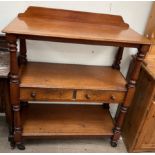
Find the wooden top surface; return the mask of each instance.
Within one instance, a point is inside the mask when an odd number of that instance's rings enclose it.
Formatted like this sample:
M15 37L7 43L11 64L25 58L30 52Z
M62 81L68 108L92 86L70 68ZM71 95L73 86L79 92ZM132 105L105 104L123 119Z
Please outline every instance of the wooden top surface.
M77 39L90 41L111 42L127 43L136 44L150 44L150 41L133 30L129 28L128 24L124 23L124 22L121 16L102 14L84 12L55 9L51 9L38 7L29 7L23 14L19 14L17 18L16 18L1 32L8 33L27 35L41 36L57 38Z
M117 70L112 69L111 67L95 66L78 65L64 64L41 63L39 63L41 62L28 62L28 63L24 69L23 67L21 74L21 78L20 87L43 88L53 88L74 89L84 89L105 90L109 90L126 91L126 82L124 78L121 73Z

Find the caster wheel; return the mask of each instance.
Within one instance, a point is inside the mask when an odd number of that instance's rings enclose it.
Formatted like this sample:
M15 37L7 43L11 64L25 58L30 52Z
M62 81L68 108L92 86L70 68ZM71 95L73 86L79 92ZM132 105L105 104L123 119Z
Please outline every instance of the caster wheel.
M18 144L16 145L19 150L25 150L25 146L21 143L22 144Z
M15 147L15 142L10 142L11 149L14 149Z
M8 140L10 143L11 150L12 149L16 148L14 147L16 146L12 135L10 134L8 138Z
M111 144L112 147L117 147L117 143L112 141Z

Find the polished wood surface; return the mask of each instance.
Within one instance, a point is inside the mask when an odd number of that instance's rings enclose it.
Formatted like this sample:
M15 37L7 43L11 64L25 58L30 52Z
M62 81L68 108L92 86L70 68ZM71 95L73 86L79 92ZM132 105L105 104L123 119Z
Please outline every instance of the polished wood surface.
M104 109L102 106L86 105L62 105L60 104L54 105L42 104L44 105L38 104L29 104L27 109L26 107L22 112L22 119L23 131L22 135L25 136L68 136L101 136L112 135L113 121L108 110Z
M53 88L74 89L78 89L105 90L109 90L126 91L126 86L125 88L126 83L125 79L119 71L112 69L112 67L94 66L81 65L63 64L42 63L40 62L28 62L26 66L22 69L22 73L20 83L20 87L42 88Z
M123 138L129 152L135 152L154 151L155 149L155 143L154 139L155 139L154 125L155 121L154 116L155 112L154 105L154 101L155 87L154 78L150 73L146 66L143 65L140 74L137 84L135 95L131 105L127 113L126 117L126 121L124 122L123 129Z
M19 16L2 31L6 33L7 39L9 43L9 50L11 54L10 65L11 63L10 80L10 91L14 122L13 121L14 129L11 144L14 148L15 144L19 149L25 149L22 138L24 129L22 125L20 103L22 98L21 97L29 99L36 97L36 99L43 99L44 96L47 100L51 99L52 94L55 98L60 97L59 101L64 97L69 97L65 90L72 90L72 99L90 102L102 101L106 101L106 105L107 105L116 101L122 102L114 125L113 133L111 139L111 146L116 147L121 134L121 129L127 110L131 103L135 90L136 82L138 78L142 62L149 49L151 43L144 37L129 28L120 16L79 12L63 10L52 9L33 7L29 7L25 13L17 15ZM41 63L27 62L26 53L26 39L64 42L98 45L115 46L119 47L112 67L75 65ZM137 48L138 50L134 66L127 84L119 69L124 47L130 47ZM48 95L48 89L62 89L64 92L64 96L59 92L56 91ZM20 40L19 58L17 54L17 39ZM107 117L102 124L103 125L108 126L107 120L110 121L107 115L103 115ZM34 130L34 136L36 128L30 122L30 124ZM103 127L108 129L110 131L103 134L111 132L111 128ZM108 106L104 106L102 107L108 110ZM36 113L39 108L35 108ZM25 103L29 101L28 99Z
M27 11L23 14L21 14L8 25L3 31L5 33L10 33L22 35L46 36L53 38L77 39L90 41L111 42L116 42L132 44L147 44L150 42L147 39L128 27L128 25L123 21L122 17L118 16L101 14L91 13L79 12L63 10L51 9L36 7L29 7Z
M44 88L46 89L41 88L37 89L39 88L21 88L20 91L20 100L23 101L73 101L76 99L72 97L74 92L73 90L59 89L50 89Z
M122 103L124 100L126 93L122 91L123 92L115 91L100 91L84 90L78 90L77 93L76 97L77 95L75 102L76 100L81 102L83 101L84 102L96 102L111 103Z
M120 91L113 91L91 90L79 90L73 89L75 90L63 89L58 89L40 88L20 88L20 100L23 101L50 101L69 102L99 102L104 103L102 102L118 103L122 103L124 100L126 92Z

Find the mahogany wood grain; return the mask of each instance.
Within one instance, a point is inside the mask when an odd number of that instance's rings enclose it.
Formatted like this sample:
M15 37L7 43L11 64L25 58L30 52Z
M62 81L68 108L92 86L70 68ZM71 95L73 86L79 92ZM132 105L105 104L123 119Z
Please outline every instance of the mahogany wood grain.
M30 17L43 18L53 20L69 21L74 22L97 24L105 25L112 25L121 27L125 29L129 27L130 26L126 23L124 23L123 19L121 16L115 15L103 14L95 13L85 12L69 10L58 9L50 8L36 7L30 6L25 12L18 15L20 17ZM38 11L39 9L39 13Z
M43 89L39 88L40 89L36 88L20 88L20 100L23 101L74 101L75 99L73 97L73 92L75 91L71 90L55 89L46 89L48 88Z
M7 35L7 40L9 44L8 43L10 54L10 96L11 106L14 114L13 115L14 123L13 121L14 127L14 140L16 143L17 144L21 144L22 139L21 134L22 131L21 126L20 109L19 90L19 79L18 72L19 70L17 58L17 40L16 36L8 34Z
M104 109L102 106L86 105L53 105L43 104L45 105L37 104L29 104L29 108L22 110L22 114L23 136L64 136L62 135L69 136L97 136L101 136L112 135L113 122L111 117L109 111ZM45 114L46 111L46 116Z
M116 70L113 70L112 67L96 66L79 65L67 64L54 64L50 63L32 62L28 62L28 64L23 69L20 82L20 87L42 88L53 88L74 89L80 89L109 90L126 91L126 82L124 78L120 72Z
M124 99L126 93L122 91L114 91L90 90L78 90L60 89L34 88L20 88L20 100L23 101L48 101L71 102L99 102L117 103L121 103L125 100Z
M39 96L46 96L44 91L39 89L53 89L72 90L74 98L81 93L85 97L90 98L89 94L84 95L85 91L90 91L94 101L98 99L97 90L100 95L100 99L103 100L101 91L104 91L105 95L110 96L117 92L116 98L113 96L112 98L122 102L115 125L112 136L111 145L113 146L117 146L117 142L120 136L122 124L123 123L128 106L130 106L134 93L136 82L137 81L141 65L144 58L149 49L150 41L128 27L128 24L124 23L122 17L110 15L89 13L80 12L36 7L29 7L25 13L21 14L8 25L3 31L6 35L8 39L11 56L10 63L11 61L11 82L10 86L11 90L11 103L13 107L14 119L14 138L17 145L20 149L24 149L22 142L21 120L19 103L20 99L20 90L27 89L38 89L39 93L42 92ZM116 63L117 67L120 62L122 54L122 49L125 47L133 47L138 49L138 53L135 62L131 75L127 85L126 81L119 70L114 69L111 67L95 66L77 65L57 64L29 62L25 65L23 64L19 66L17 59L17 51L16 40L20 39L21 54L26 58L26 45L25 39L65 42L98 45L105 45L116 46L120 49L116 57ZM40 113L36 110L37 106L35 106L34 111L38 115L29 114L29 121L27 121L28 125L24 123L23 130L23 136L32 127L28 135L32 136L39 132L40 137L43 133L43 132L48 133L48 125L41 134L38 130L41 125L40 125L40 118L45 117L51 130L55 129L53 125L54 122L48 122L48 117L52 119L52 115L49 111L48 116L42 114L42 108ZM94 125L84 122L91 129L95 129L93 132L88 129L86 135L100 134L103 135L111 133L111 124L109 128L110 118L107 114L102 114L97 110L90 110L93 116L102 118L102 115L106 118L97 125L95 120ZM33 120L38 116L37 122L39 126L34 126ZM85 131L79 127L81 134ZM59 121L58 127L62 128L62 127ZM73 128L77 125L73 123ZM68 135L73 133L68 131ZM61 97L61 96L58 92L58 96ZM86 112L89 117L89 112ZM67 115L68 111L64 113ZM78 116L80 119L81 114ZM80 108L80 114L82 109Z
M119 111L117 116L116 119L114 131L114 135L112 137L112 142L111 140L112 145L115 145L121 134L121 129L125 118L125 114L126 114L128 108L132 102L134 96L136 83L138 79L142 63L143 59L145 58L146 54L149 50L150 46L142 45L144 46L140 46L142 47L138 49L138 54L137 52L136 58L134 62L134 67L132 69L130 77L127 85L127 90L128 88L125 99L121 106L119 107Z
M122 91L123 92L119 91L103 91L97 90L99 91L85 90L78 90L77 92L77 96L76 100L82 102L80 101L87 102L96 102L111 103L121 103L125 100L124 99L126 93Z
M76 39L87 40L92 42L95 41L112 42L116 42L132 44L149 44L149 40L147 40L147 39L128 27L123 21L123 19L119 16L115 16L100 14L89 13L69 11L65 10L58 10L44 8L34 7L30 7L26 13L21 15L12 21L3 31L5 33L9 33L23 35L28 35L52 37L55 38L55 37L64 39ZM37 16L35 12L40 12ZM57 10L60 13L58 14L57 15ZM42 14L41 17L39 14Z

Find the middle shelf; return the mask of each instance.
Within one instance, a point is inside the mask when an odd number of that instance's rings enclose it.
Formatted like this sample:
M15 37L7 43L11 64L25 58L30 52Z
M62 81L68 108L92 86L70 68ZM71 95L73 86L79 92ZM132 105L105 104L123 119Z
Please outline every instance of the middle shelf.
M120 71L116 70L111 67L95 66L80 65L66 64L57 64L47 63L33 62L29 62L22 68L21 72L20 85L20 100L35 101L33 100L40 101L81 101L88 101L118 103L122 103L126 92L126 81Z

